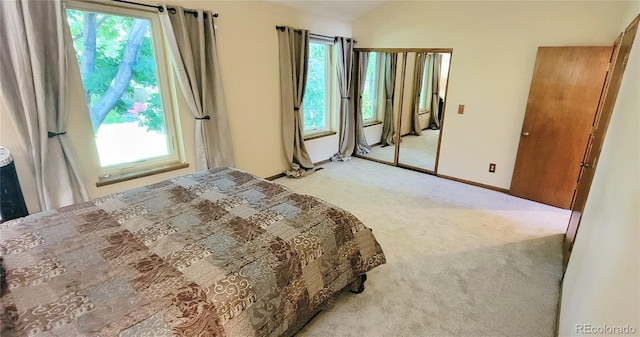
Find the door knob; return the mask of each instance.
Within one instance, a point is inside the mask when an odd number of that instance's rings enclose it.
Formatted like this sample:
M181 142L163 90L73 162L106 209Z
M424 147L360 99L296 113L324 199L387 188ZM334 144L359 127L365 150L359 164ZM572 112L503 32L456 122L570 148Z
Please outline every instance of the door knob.
M529 132L526 132L526 131L522 133L522 136L529 136Z

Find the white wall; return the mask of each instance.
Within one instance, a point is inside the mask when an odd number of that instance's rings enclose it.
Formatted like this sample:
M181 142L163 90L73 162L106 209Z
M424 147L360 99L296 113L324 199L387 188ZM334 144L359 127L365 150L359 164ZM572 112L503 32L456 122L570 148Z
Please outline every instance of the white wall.
M559 331L559 336L576 336L576 324L619 326L633 325L636 330L635 336L640 335L640 102L637 95L640 91L640 34L637 33L605 140L595 175L563 283ZM631 22L631 15L640 13L640 2L630 3L626 23Z
M536 53L538 46L611 45L620 31L620 19L624 13L627 2L546 1L534 2L512 1L391 1L384 4L356 20L353 26L353 36L359 40L358 47L433 48L453 48L449 87L438 173L502 188L509 188L517 150ZM496 173L488 173L489 162L498 164ZM457 104L465 104L465 114L457 114Z
M296 9L263 1L172 1L166 2L189 8L199 8L211 10L220 14L216 22L219 28L216 32L218 40L218 49L237 167L262 177L272 176L282 172L288 167L284 154L281 132L278 46L275 25L286 25L309 29L313 34L351 36L351 23L306 13ZM148 184L194 171L193 165L188 168L97 188L95 184L98 176L98 163L88 117L83 114L76 101L71 108L70 124L67 131L73 142L81 164L81 174L92 198ZM25 197L30 211L34 212L39 209L32 175L27 155L23 152L7 113L0 106L0 144L10 149L14 155ZM312 160L317 161L328 159L338 149L338 135L307 141ZM186 161L193 164L193 143L192 139L194 123L183 101L179 98L181 121L180 131L183 135L185 157ZM80 82L70 83L70 90L79 89ZM147 0L152 4L158 1Z
M381 138L382 134L382 124L380 123L381 124L372 125L364 128L364 133L368 144L371 145L380 143Z

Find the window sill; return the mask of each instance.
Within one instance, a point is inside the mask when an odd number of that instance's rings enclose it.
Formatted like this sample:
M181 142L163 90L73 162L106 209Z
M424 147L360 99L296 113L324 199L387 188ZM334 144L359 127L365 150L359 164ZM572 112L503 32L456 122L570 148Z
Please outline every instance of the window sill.
M423 115L428 114L431 112L429 111L422 111L417 114L419 115Z
M312 140L325 137L331 136L337 134L337 132L333 131L325 131L327 132L323 132L315 134L314 134L307 136L304 137L304 141Z
M181 169L189 167L189 163L178 162L168 164L146 169L133 172L126 173L120 174L115 174L109 175L105 177L100 177L96 185L98 187L114 184L127 181L158 174Z
M372 122L364 123L363 127L368 127L377 125L382 124L382 121L374 121Z

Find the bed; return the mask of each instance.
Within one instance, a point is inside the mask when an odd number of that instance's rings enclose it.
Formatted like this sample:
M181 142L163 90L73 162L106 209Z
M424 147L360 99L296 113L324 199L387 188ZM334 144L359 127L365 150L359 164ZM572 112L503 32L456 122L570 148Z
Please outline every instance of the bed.
M365 273L386 262L384 253L370 230L351 213L311 196L298 194L282 186L231 168L220 168L195 173L87 202L37 214L0 224L0 246L6 286L1 302L2 336L289 336L294 334L311 318L326 307L345 289L362 288Z

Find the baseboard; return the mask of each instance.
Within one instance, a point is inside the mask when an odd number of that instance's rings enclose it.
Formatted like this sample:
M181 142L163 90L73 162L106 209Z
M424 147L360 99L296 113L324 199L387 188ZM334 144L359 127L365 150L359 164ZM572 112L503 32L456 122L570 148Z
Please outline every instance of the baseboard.
M509 194L509 190L507 189L502 188L494 186L471 181L453 177L439 174L436 174L438 177L446 179L471 185L483 188L492 190Z
M355 154L354 157L363 159L374 162L378 163L392 166L397 167L393 162L388 162L377 158L365 156L363 155L359 155Z
M272 176L271 176L264 178L267 180L272 181L286 176L287 175L283 172ZM314 163L312 164L315 166L320 166L325 164L331 162L331 160L330 158L328 159ZM319 170L323 168L319 168L315 170Z
M264 178L267 180L272 181L273 181L273 180L281 178L286 176L287 175L283 172L269 177Z
M555 324L555 337L559 337L560 313L561 315L562 299L563 289L564 275L560 281L559 288L559 296L558 300L556 317Z
M328 159L313 163L315 165L313 166L318 166L326 164L330 162L331 162L331 158L328 158Z

